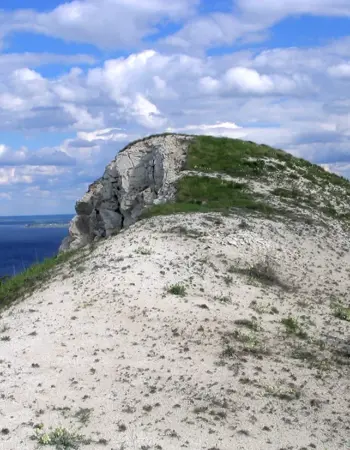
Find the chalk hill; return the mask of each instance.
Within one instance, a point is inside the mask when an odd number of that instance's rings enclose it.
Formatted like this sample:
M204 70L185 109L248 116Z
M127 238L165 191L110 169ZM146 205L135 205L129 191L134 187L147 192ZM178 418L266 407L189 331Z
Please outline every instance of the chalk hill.
M261 450L304 449L337 450L349 447L350 371L350 303L349 182L310 163L264 145L221 138L169 135L152 137L132 144L121 152L77 205L77 215L71 226L71 236L63 245L60 257L0 286L0 304L4 305L0 320L0 428L1 450L34 450L39 444L48 449L171 450Z

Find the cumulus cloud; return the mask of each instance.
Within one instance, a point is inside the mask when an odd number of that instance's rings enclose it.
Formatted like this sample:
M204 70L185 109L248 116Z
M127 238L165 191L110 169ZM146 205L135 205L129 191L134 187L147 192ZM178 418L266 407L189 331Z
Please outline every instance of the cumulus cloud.
M177 0L173 2L166 2L162 0L149 0L142 2L134 0L75 0L61 4L51 11L45 12L39 12L28 9L2 14L2 26L0 26L0 35L16 31L29 31L70 41L89 43L105 48L119 48L123 49L128 46L133 46L140 43L144 37L156 33L158 29L157 25L167 20L176 22L190 15L200 0Z
M170 98L175 95L171 88L167 89L167 82L158 75L163 75L163 71L170 70L175 61L170 57L165 57L153 51L145 51L130 57L107 61L102 68L91 69L85 74L79 69L73 69L68 73L56 79L47 79L34 70L26 68L17 69L7 74L0 86L0 120L0 127L7 129L10 122L13 127L33 127L36 118L41 127L63 127L80 130L91 130L103 128L108 124L110 114L114 121L118 118L127 121L134 121L147 129L156 129L166 124L166 119L154 100ZM182 77L189 64L188 57L179 57L180 66L175 72L183 71ZM170 78L175 77L173 72Z
M1 168L0 166L0 185L9 186L7 185L18 184L31 184L33 181L33 177L22 170L24 169L13 168L15 167L7 168Z
M253 95L277 95L299 93L307 91L311 92L313 88L309 78L305 75L301 75L295 74L291 76L287 76L275 74L270 75L260 74L257 70L245 67L231 67L220 79L215 79L209 76L203 77L200 81L200 85L202 89L203 93L215 94L222 93L233 93Z
M16 69L0 79L0 129L39 129L92 130L114 127L116 123L131 126L137 126L145 130L156 131L171 125L172 117L171 108L177 115L185 103L192 102L197 107L203 103L203 96L232 96L307 95L316 91L308 73L289 73L253 68L254 58L245 55L244 61L237 58L237 65L228 66L226 58L193 57L183 54L167 55L149 49L126 57L108 60L102 66L85 71L75 68L55 79L45 78L33 69L26 68Z
M350 63L342 63L344 64L339 64L331 67L328 69L328 73L333 77L340 78L350 78Z
M268 36L267 30L277 22L290 15L310 14L315 15L350 16L350 8L348 0L287 0L282 2L278 0L238 0L232 3L232 11L225 13L217 11L202 15L197 12L201 0L177 0L173 2L166 2L162 0L150 0L142 2L134 0L73 0L60 4L54 9L43 12L27 9L0 13L0 39L17 31L31 32L62 39L68 41L88 43L103 48L122 49L139 47L145 38L158 35L164 24L173 23L180 25L180 30L160 41L164 44L177 47L183 50L190 51L200 48L207 48L220 45L230 45L236 41L247 42L255 42L264 39Z

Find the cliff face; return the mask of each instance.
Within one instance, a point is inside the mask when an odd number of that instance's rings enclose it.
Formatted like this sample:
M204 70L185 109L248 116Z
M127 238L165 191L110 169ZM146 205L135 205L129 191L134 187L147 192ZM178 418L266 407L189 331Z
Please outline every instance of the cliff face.
M174 184L185 164L188 146L191 137L183 135L164 135L155 136L130 144L116 156L114 160L108 165L102 177L91 185L87 193L76 204L76 215L70 224L69 235L60 246L60 251L72 250L83 246L97 238L110 236L114 232L129 226L135 222L147 206L154 204L167 202L172 199L175 193Z

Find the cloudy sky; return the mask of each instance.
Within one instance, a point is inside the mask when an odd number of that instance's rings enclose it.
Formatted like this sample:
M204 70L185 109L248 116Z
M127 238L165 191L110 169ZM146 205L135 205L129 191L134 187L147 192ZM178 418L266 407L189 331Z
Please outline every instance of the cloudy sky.
M323 165L350 178L350 0L77 0L65 2L61 0L1 0L0 11L0 215L72 213L75 202L85 191L89 183L101 175L105 166L126 143L138 137L168 130L236 137L273 145Z

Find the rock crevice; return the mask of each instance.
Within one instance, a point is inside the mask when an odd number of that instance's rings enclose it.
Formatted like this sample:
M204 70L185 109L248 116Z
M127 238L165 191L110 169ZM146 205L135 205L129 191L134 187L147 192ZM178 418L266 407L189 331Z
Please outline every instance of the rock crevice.
M107 166L102 177L89 186L87 193L76 203L76 215L70 224L69 235L62 243L60 251L74 250L102 237L107 237L114 233L135 223L146 208L156 203L166 202L174 198L175 192L175 183L185 166L189 143L192 137L184 135L161 135L141 140L129 145L117 155L115 159Z

